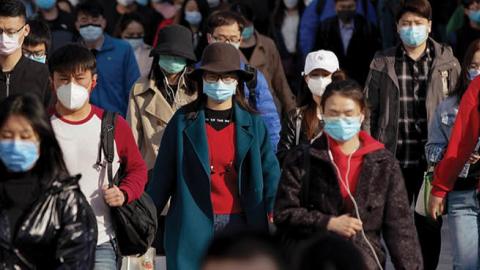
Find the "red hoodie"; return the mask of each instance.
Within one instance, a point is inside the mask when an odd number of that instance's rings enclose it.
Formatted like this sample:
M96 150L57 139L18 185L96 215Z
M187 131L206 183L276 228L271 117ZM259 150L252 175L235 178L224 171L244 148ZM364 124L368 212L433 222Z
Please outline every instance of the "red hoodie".
M350 165L350 171L348 179L348 182L351 193L354 195L356 190L357 185L363 162L364 156L377 150L384 149L384 145L379 142L373 138L367 133L363 131L360 131L359 136L361 142L361 146L358 150L354 152L351 158ZM329 145L331 150L334 161L338 168L341 173L341 176L344 181L346 181L346 174L347 172L349 155L344 154L341 150L339 144L333 139L327 136ZM347 204L347 208L351 210L352 204L351 200L349 197L346 189L344 185L342 184L339 178L338 181L340 188L341 194Z
M480 77L476 77L470 84L467 90L463 96L460 103L458 112L448 145L447 149L442 160L437 166L435 170L432 192L431 193L435 196L443 198L448 192L452 190L458 175L474 150L476 144L479 136L480 126L479 98L480 90Z

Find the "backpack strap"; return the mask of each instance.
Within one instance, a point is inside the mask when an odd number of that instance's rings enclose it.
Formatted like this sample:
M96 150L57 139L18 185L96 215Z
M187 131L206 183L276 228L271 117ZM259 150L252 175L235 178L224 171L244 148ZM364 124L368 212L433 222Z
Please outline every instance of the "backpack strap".
M102 157L102 151L104 155L107 162L107 173L109 185L109 188L113 187L114 183L113 170L112 166L114 158L115 151L114 150L114 141L115 125L116 121L117 113L113 112L104 111L102 118L100 140L99 152L98 154L97 165L101 165Z
M301 194L302 194L301 198L302 204L308 208L309 206L309 197L310 175L311 164L310 149L310 145L305 143L302 147L303 151L304 161L303 163L305 172L304 176L302 177L301 190Z
M301 115L300 116L301 111L300 108L296 108L295 125L295 145L299 145L300 140L301 122L302 122Z
M250 106L256 110L257 108L256 92L257 82L257 69L254 67L250 65L246 64L245 67L245 71L254 75L253 79L247 82L246 83L247 86L249 91L248 101Z

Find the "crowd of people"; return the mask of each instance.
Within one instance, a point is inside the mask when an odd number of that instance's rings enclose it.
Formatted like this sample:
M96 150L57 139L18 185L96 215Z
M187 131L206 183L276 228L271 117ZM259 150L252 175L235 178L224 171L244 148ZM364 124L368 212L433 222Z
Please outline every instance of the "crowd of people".
M479 146L480 142L480 0L264 0L0 0L0 269L119 269L126 252L124 240L155 246L158 255L165 255L168 270L301 269L385 269L389 257L395 269L437 269L442 241L451 241L453 252L453 269L480 269ZM118 209L149 200L158 212L156 239L136 239L117 217ZM447 215L449 239L441 239L442 215ZM143 217L142 207L131 207L134 217Z

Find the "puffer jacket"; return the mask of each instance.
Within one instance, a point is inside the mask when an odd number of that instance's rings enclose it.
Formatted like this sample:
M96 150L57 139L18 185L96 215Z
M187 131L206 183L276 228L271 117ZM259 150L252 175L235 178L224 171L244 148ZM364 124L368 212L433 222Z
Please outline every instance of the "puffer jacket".
M399 94L399 83L395 68L395 57L398 46L377 53L372 61L370 65L370 69L365 86L365 91L370 111L370 117L366 122L366 128L374 138L385 144L386 148L395 154L397 146L400 107ZM456 85L460 73L461 67L458 61L454 56L451 48L447 45L440 44L431 39L429 39L434 49L434 58L430 69L425 103L427 114L427 120L430 124L434 115L437 105L444 100L446 96Z
M93 267L97 237L97 230L96 219L90 206L82 193L78 184L79 176L75 176L60 181L56 180L48 184L30 210L23 217L15 238L11 239L11 230L5 208L0 210L0 269L92 269Z
M384 267L386 260L386 253L381 240L383 236L395 269L423 269L422 258L413 219L412 211L408 204L406 189L398 163L390 152L385 149L378 149L364 155L358 183L353 195L359 208L359 213L363 223L363 228L380 261ZM308 238L317 232L326 232L330 218L348 214L355 216L354 210L347 211L341 193L335 170L329 154L327 138L323 135L312 143L310 148L299 148L289 153L284 164L274 209L274 216L275 222L280 232L295 232L295 241L300 241ZM351 240L361 251L368 269L377 269L373 254L359 232ZM310 159L310 169L308 178L306 167L307 162L306 158Z

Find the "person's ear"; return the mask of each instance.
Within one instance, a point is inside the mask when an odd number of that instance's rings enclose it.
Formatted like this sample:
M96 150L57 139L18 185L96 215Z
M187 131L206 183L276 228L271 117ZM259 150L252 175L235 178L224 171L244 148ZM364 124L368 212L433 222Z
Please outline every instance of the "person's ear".
M214 43L213 37L211 33L207 33L207 40L208 44L210 44Z
M105 30L107 25L107 23L104 17L101 17L100 21L100 25L103 30Z
M98 78L97 74L93 74L92 79L92 83L90 91L91 91L96 87L97 83L97 78Z
M77 21L75 21L75 27L78 32L80 29L80 23L77 19Z
M24 27L24 37L27 37L28 36L30 32L30 28L29 24L26 24Z
M428 32L430 35L432 27L432 22L430 19L428 22Z

